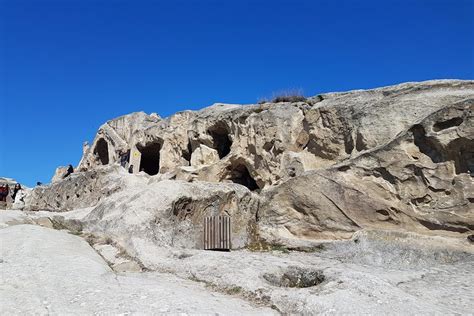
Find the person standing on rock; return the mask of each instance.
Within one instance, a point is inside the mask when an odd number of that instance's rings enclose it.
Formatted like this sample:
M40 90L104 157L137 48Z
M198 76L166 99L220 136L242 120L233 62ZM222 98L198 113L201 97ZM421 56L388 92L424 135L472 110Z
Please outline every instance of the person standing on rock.
M66 173L63 177L64 178L68 177L68 176L74 172L74 169L72 165L70 163L68 166L68 170L67 168Z
M0 186L0 202L6 202L7 197L9 193L9 187L7 183L5 186Z
M25 191L19 183L17 183L14 188L13 190L12 197L13 201L12 204L12 209L15 209L19 210L23 209L25 205L25 201L24 200L26 196L26 192Z
M13 192L11 196L13 201L14 202L17 195L20 190L22 190L22 188L20 184L18 182L14 187Z
M127 168L126 167L129 161L130 151L120 152L120 164L123 168Z

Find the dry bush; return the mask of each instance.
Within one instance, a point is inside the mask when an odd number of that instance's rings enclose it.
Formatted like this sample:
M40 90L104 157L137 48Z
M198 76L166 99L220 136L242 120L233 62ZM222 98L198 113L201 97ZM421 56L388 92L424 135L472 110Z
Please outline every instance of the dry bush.
M302 89L293 89L291 90L286 90L274 93L273 92L273 96L270 100L266 98L260 98L258 102L260 104L266 103L269 102L277 103L282 102L303 102L307 101L307 100L303 93Z

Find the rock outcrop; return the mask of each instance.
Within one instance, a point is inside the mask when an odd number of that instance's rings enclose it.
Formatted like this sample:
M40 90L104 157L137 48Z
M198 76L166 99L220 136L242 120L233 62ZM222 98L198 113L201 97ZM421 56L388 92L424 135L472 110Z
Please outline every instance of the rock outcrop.
M354 232L367 228L410 231L428 234L471 234L474 229L474 81L437 80L418 83L408 83L377 89L324 94L299 102L266 103L254 105L217 104L199 111L185 111L164 119L155 114L135 113L112 120L101 126L91 146L84 147L84 154L75 173L46 187L37 188L28 196L26 209L61 211L83 208L93 208L83 225L89 230L124 238L133 244L133 238L152 243L199 248L203 216L226 214L230 216L235 224L233 240L234 247L242 247L257 242L276 244L291 244L295 242L350 238Z
M6 201L0 201L0 210L7 209L15 209L22 210L25 206L25 199L30 192L30 188L27 187L17 182L16 180L9 178L0 177L0 186L4 187L8 187L8 194L6 197ZM21 190L17 191L14 201L13 197L14 189L16 184L20 184Z
M35 226L44 215L55 214L50 212L23 212L10 210L0 212L0 265L2 269L0 276L0 313L7 315L33 314L43 311L53 314L144 314L162 313L243 314L362 314L469 314L472 309L472 301L474 249L466 239L377 230L357 231L351 239L325 242L316 247L298 251L291 248L275 247L272 251L258 252L246 250L219 252L158 246L152 242L136 244L137 248L123 247L114 238L99 238L74 232ZM89 209L59 213L70 219L87 217Z
M2 272L0 276L0 312L4 315L44 314L65 315L118 314L140 314L149 315L158 313L169 314L185 314L196 313L205 315L220 313L231 315L254 314L274 315L276 312L267 307L256 307L241 299L207 291L204 285L167 274L115 274L101 257L80 237L63 232L31 225L15 225L0 229L2 244L0 251Z

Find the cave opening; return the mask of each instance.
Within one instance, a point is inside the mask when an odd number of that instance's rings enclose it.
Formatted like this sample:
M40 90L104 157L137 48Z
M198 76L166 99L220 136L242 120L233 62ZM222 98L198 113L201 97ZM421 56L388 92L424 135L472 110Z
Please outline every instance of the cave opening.
M463 119L460 117L456 117L444 121L436 122L433 127L433 130L436 132L453 127L461 125L463 123Z
M474 141L463 137L454 140L445 147L441 146L435 138L427 137L424 128L420 125L414 125L411 130L413 134L415 144L423 154L429 156L434 163L438 163L448 161L454 161L455 174L467 173L473 176L474 172Z
M472 176L474 176L474 140L469 140L465 138L460 138L451 142L447 147L449 159L454 161L455 169L456 174L464 173L468 173Z
M237 164L239 165L232 166L229 174L228 179L235 183L242 185L246 187L251 191L255 191L255 190L259 189L259 187L254 178L251 176L249 171L247 167L243 164Z
M190 163L193 150L192 149L191 141L188 140L187 146L186 149L183 149L182 152L181 156L188 162L188 164Z
M414 125L411 129L414 139L414 144L419 148L420 152L428 156L435 163L442 162L446 160L443 153L441 146L432 138L427 136L424 128L420 125Z
M109 163L109 159L108 144L103 138L100 138L97 142L94 151L94 153L98 158L102 165L106 165Z
M217 150L220 159L221 159L228 155L230 152L232 144L232 140L230 138L228 129L224 123L218 123L208 129L208 134L212 137L213 143L212 147Z
M140 166L139 170L144 172L150 175L155 175L159 173L160 165L160 156L161 144L157 142L152 143L145 146L137 146L137 148L141 154L140 162Z

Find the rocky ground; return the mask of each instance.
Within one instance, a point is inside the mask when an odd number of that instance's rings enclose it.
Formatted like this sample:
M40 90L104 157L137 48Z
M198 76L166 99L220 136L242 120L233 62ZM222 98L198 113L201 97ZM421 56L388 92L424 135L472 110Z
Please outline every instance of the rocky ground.
M2 315L56 315L77 314L112 315L171 313L182 314L213 314L217 313L234 315L251 314L275 314L272 309L253 305L243 299L207 290L204 284L180 278L171 274L155 273L115 273L107 264L102 257L95 252L84 239L66 232L32 225L15 225L0 229L0 236L2 243L1 252L0 309Z
M217 252L171 247L148 247L138 261L112 240L94 239L87 234L55 229L51 220L56 214L41 212L2 211L0 215L1 263L0 304L3 314L144 314L161 313L210 314L265 314L288 313L359 314L468 314L472 312L474 250L466 239L443 237L430 237L407 233L380 231L361 231L348 241L327 241L316 246L296 249L277 248L267 251L242 250L227 252ZM91 211L86 209L60 215L77 219Z

